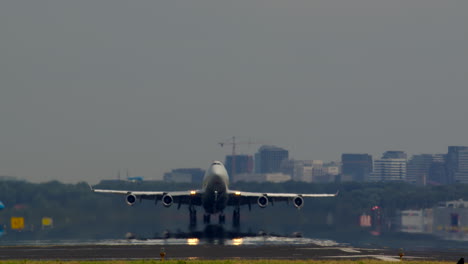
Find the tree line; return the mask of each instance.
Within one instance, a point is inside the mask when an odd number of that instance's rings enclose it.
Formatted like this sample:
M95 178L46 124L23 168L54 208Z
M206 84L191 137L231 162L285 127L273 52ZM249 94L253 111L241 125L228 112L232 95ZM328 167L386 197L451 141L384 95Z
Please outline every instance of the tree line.
M7 206L0 213L0 222L4 227L7 235L27 234L37 238L67 238L82 239L121 238L129 231L149 237L159 234L165 230L186 230L188 226L188 209L183 206L177 211L177 205L165 209L161 204L146 200L133 206L127 206L122 195L117 195L93 193L87 183L67 184L56 181L44 183L32 183L21 181L1 181L0 186L0 200ZM260 192L327 193L340 192L336 198L322 198L306 199L304 207L300 210L295 209L292 204L269 204L264 210L253 204L251 213L247 206L241 209L242 228L253 230L266 229L272 232L285 233L300 231L305 233L320 230L359 230L358 221L360 215L370 213L373 206L379 206L386 218L394 217L398 210L430 208L441 202L460 199L468 200L468 185L415 186L405 183L368 183L348 182L342 183L316 184L290 181L283 183L251 183L241 182L230 185L231 189ZM129 190L176 190L198 189L199 185L150 181L133 183L125 181L105 181L95 187L102 188ZM10 217L24 217L26 227L21 232L10 229ZM53 228L43 228L40 221L45 216L53 219ZM229 226L232 207L226 210L227 226ZM198 209L199 222L201 227L202 208Z

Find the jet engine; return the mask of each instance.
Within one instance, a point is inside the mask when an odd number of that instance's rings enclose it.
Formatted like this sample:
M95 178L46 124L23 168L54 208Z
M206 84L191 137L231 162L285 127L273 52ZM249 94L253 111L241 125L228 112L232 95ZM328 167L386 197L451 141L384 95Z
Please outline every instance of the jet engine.
M304 203L304 201L303 197L299 196L296 196L293 200L294 206L299 209L303 207Z
M268 204L268 197L265 195L261 195L263 196L260 196L257 200L258 205L262 208L265 208Z
M128 194L125 199L126 203L131 206L136 202L137 198L136 196L132 194Z
M172 196L168 194L165 194L162 198L162 202L165 207L170 207L172 205L174 200Z

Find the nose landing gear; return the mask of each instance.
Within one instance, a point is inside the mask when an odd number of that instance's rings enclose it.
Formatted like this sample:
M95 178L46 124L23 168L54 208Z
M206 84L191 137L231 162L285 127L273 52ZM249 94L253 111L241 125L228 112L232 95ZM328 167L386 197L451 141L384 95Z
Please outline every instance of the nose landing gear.
M224 224L225 222L225 215L222 213L220 213L219 216L219 224Z
M204 224L210 224L211 220L211 215L209 214L204 214L204 219L203 217L204 221Z

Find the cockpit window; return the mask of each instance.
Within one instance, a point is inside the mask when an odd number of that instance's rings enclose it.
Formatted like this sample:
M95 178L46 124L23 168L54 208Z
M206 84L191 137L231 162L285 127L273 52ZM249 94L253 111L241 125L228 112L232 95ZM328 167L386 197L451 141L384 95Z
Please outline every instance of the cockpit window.
M220 165L220 163L219 162L216 162L212 163L212 165Z

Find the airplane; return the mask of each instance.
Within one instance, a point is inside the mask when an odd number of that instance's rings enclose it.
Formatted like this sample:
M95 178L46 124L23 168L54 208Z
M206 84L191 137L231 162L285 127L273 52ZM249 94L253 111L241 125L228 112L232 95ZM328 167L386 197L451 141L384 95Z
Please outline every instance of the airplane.
M170 192L164 191L132 191L118 190L98 189L90 188L93 192L125 195L125 200L127 204L131 206L135 204L137 200L154 200L155 202L162 201L163 206L169 207L173 204L177 204L179 210L182 204L188 205L189 213L190 226L195 226L197 221L196 211L195 206L202 206L204 210L203 220L204 224L210 224L212 214L219 214L219 224L225 224L225 218L224 210L229 206L234 207L232 222L233 226L239 226L240 222L240 207L247 204L250 211L252 204L257 203L260 208L265 208L269 203L280 202L292 202L294 206L298 209L302 208L304 204L304 198L313 197L335 197L339 193L329 194L325 193L321 194L280 193L271 193L247 192L229 189L229 177L225 167L222 162L214 160L204 175L202 189L197 190L179 191Z

